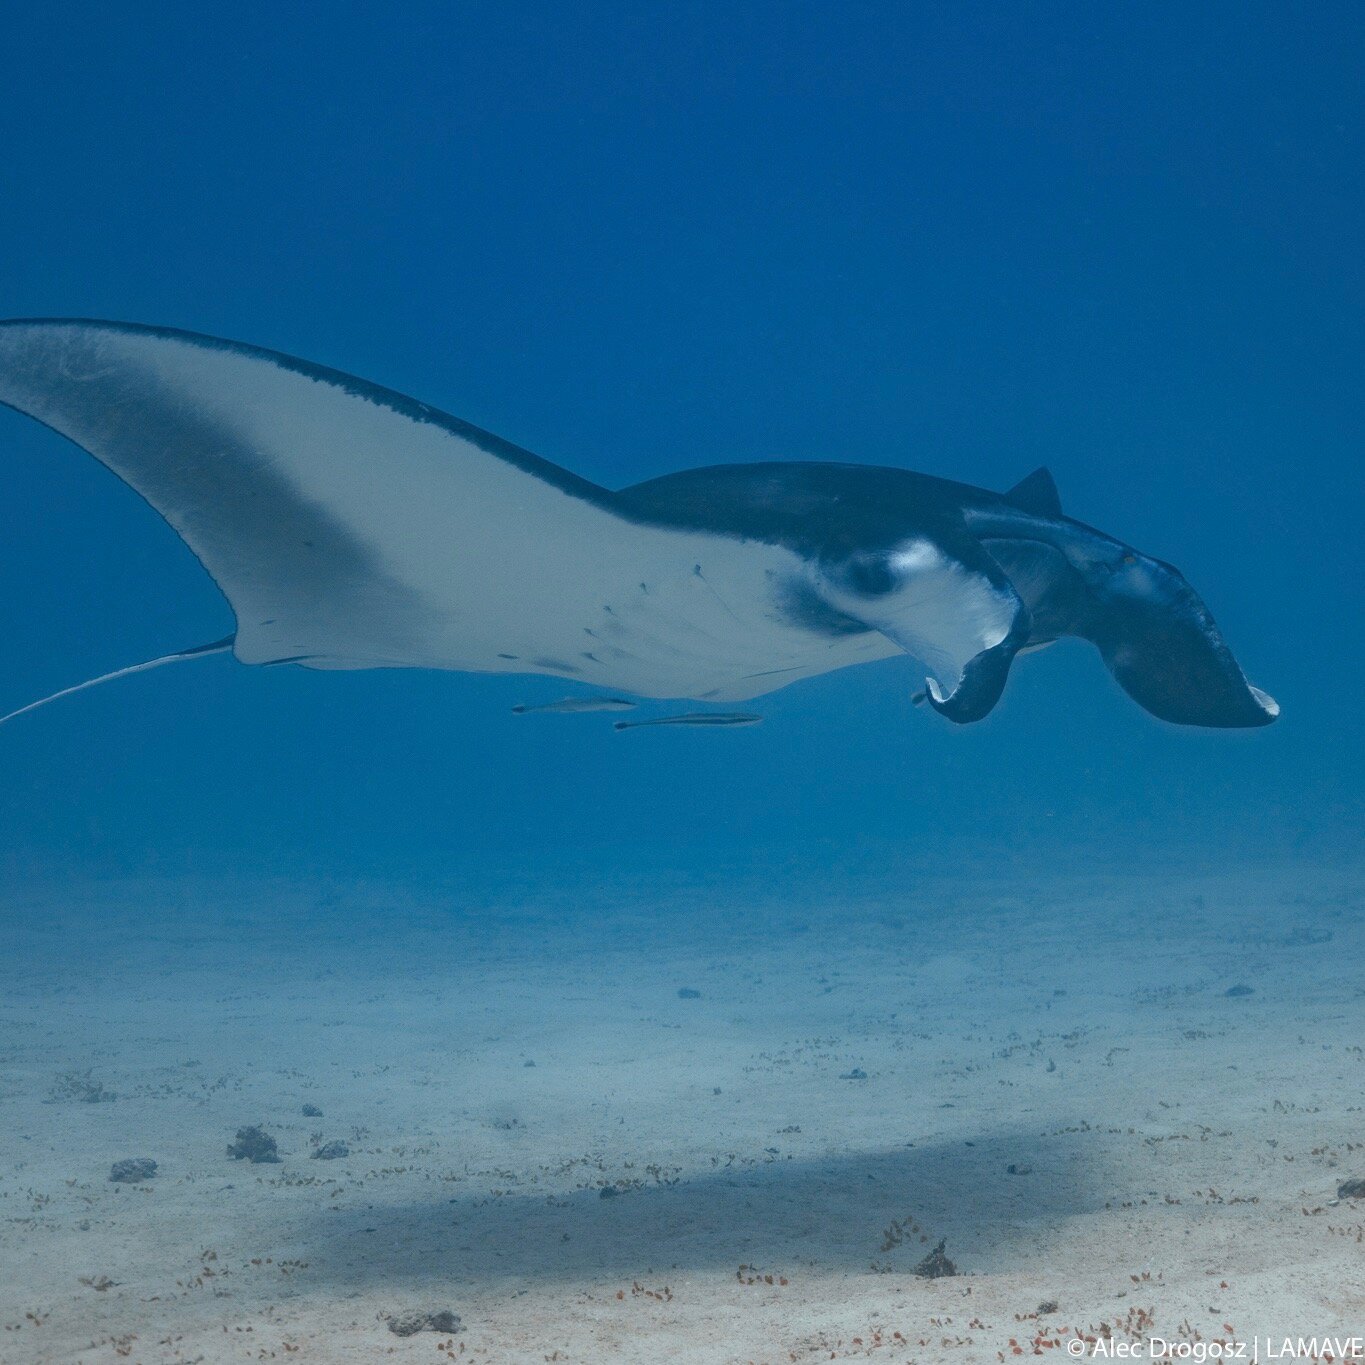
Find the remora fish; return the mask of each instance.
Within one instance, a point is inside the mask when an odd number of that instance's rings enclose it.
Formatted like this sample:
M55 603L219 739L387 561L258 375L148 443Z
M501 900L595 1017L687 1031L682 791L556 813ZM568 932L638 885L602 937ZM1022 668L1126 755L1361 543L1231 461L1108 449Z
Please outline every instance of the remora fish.
M658 726L737 727L761 724L763 717L748 713L687 713L678 715L635 721L617 721L613 726L617 730Z
M540 704L522 704L511 707L514 714L560 713L569 714L600 712L616 712L635 709L636 703L625 699L612 697L573 697Z

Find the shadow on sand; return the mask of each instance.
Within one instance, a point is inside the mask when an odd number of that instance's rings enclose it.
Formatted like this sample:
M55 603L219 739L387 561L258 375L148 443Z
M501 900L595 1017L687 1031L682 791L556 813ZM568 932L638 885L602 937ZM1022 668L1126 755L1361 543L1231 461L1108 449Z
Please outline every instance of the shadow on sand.
M339 1283L580 1279L718 1269L733 1273L742 1263L778 1274L798 1266L828 1271L867 1271L875 1266L906 1274L941 1237L961 1272L1005 1273L1035 1265L1065 1220L1100 1207L1115 1193L1098 1166L1108 1166L1093 1133L1044 1137L999 1132L964 1141L813 1159L785 1159L780 1155L743 1169L736 1164L667 1185L638 1169L625 1172L647 1183L604 1199L597 1187L552 1194L513 1184L503 1194L460 1195L460 1183L433 1184L431 1201L388 1204L352 1192L341 1209L319 1213L300 1238L314 1270ZM911 1216L919 1227L897 1246L887 1248L886 1228ZM582 1174L545 1182L560 1190Z

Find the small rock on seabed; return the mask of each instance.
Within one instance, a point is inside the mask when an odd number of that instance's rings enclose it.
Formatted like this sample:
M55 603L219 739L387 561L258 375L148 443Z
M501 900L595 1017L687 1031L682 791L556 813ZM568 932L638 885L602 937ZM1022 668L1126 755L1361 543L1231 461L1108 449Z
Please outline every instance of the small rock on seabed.
M453 1333L460 1330L461 1319L459 1315L448 1309L438 1310L411 1310L389 1315L387 1319L389 1330L398 1336L410 1336L422 1331L431 1331L443 1333Z
M956 1266L945 1254L946 1239L944 1239L915 1267L912 1273L917 1276L926 1278L955 1277L958 1273Z
M155 1160L147 1158L124 1159L113 1163L108 1179L116 1183L135 1183L155 1177L159 1165Z
M237 1130L235 1141L228 1145L227 1152L228 1156L236 1160L245 1159L253 1163L279 1163L281 1159L278 1154L276 1140L260 1127L255 1125L242 1127Z

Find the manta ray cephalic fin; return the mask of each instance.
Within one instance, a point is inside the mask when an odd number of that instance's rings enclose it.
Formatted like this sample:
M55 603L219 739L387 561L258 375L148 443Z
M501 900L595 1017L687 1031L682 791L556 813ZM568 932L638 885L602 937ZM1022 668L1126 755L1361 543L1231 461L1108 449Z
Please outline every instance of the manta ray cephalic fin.
M927 666L924 692L915 694L915 705L926 700L933 710L959 725L981 720L994 708L1004 690L1013 658L1028 639L1031 615L1011 583L978 541L962 528L940 524L931 536L910 539L871 554L860 554L830 567L825 582L833 603Z

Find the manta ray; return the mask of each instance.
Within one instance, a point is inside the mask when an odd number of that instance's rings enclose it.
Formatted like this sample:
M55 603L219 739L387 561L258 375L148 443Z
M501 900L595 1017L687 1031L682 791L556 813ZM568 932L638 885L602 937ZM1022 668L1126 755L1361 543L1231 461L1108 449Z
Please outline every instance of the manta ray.
M554 676L633 697L744 702L816 675L905 653L922 663L928 705L954 723L978 722L997 704L1015 656L1072 635L1093 643L1121 688L1164 721L1207 727L1262 727L1279 714L1274 699L1248 682L1203 602L1178 570L1064 514L1051 474L1040 468L1004 494L896 467L817 462L729 464L681 471L613 492L420 401L330 368L257 347L168 328L79 319L0 321L0 400L75 442L133 488L175 529L223 592L237 619L232 637L106 674L106 678L229 649L242 664L328 669L417 668Z

